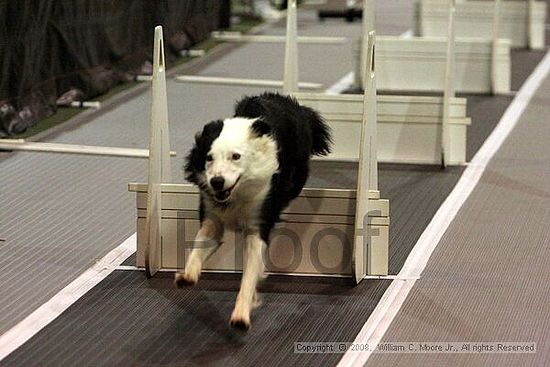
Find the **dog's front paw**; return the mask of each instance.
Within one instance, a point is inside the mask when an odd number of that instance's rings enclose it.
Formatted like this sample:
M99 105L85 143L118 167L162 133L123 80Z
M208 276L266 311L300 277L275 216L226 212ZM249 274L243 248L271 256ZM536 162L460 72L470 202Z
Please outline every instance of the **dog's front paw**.
M250 311L248 307L244 307L241 305L237 305L233 311L231 316L230 323L231 327L244 331L246 331L251 327L250 318Z
M247 331L249 330L251 325L250 322L249 318L238 317L236 316L232 316L230 320L230 326L236 329L243 331Z
M178 287L181 287L192 286L196 284L198 280L198 274L194 275L187 272L177 272L175 275L175 282Z

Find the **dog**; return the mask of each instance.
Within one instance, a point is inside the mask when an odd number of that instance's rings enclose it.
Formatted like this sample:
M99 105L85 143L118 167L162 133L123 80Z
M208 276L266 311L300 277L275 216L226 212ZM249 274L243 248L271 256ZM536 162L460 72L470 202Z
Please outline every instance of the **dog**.
M225 229L242 231L245 242L245 261L240 290L230 320L230 326L243 330L250 329L250 312L261 303L256 288L259 281L264 278L263 254L267 247L271 230L279 219L280 214L301 191L308 177L311 155L329 155L332 142L330 129L318 113L312 109L300 105L294 98L274 93L265 93L260 95L245 97L236 104L234 117L210 122L195 137L195 143L186 159L185 169L186 179L199 187L200 191L199 219L201 224L183 272L176 273L175 281L178 286L193 285L198 281L203 262L220 247Z

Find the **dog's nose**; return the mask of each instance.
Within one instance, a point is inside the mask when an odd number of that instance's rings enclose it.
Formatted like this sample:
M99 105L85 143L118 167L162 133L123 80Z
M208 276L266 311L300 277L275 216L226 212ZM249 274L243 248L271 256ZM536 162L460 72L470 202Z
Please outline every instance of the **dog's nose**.
M219 191L223 189L225 181L223 177L219 176L214 176L210 181L210 183L211 185L214 190Z

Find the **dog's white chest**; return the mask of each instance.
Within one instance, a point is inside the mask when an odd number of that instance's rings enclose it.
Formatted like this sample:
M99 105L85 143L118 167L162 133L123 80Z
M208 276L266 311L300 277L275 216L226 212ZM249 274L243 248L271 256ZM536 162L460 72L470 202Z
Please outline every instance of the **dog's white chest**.
M246 203L238 205L233 205L228 207L224 210L219 213L226 229L237 231L256 226L257 224L255 218L257 218L257 213L258 209L256 203Z

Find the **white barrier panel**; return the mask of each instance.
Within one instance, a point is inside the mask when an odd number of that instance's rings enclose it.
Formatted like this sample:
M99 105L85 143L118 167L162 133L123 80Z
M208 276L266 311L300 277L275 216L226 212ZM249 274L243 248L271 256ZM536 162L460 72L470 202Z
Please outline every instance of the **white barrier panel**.
M354 276L352 261L354 248L353 243L355 232L356 190L316 189L304 189L298 198L293 200L282 216L284 221L276 226L264 261L268 272L279 274L304 275ZM183 269L199 226L198 214L199 200L199 193L196 187L187 184L162 184L162 230L161 269ZM378 191L370 191L369 196L369 215L361 219L358 235L368 236L367 242L374 248L386 250L389 240L389 201L380 199ZM237 234L230 232L224 237L223 244L204 264L204 271L227 272L242 272L242 247L243 239ZM145 267L145 217L147 205L147 186L143 184L129 184L129 190L137 193L137 267ZM385 262L373 265L378 267L378 272L368 272L372 275L387 275L387 257Z
M441 130L444 100L442 97L379 95L377 99L377 153L379 162L426 164L441 164ZM332 127L334 140L333 151L328 157L319 159L351 161L357 161L359 156L360 132L363 109L363 95L332 95L299 93L295 95L299 102L319 111ZM449 117L449 164L463 164L466 160L466 136L467 126L471 124L470 118L466 117L466 98L452 98L450 102Z
M534 49L543 49L545 45L545 33L546 3L542 1L502 1L500 6L499 37L510 39L512 47L528 47ZM456 4L456 37L476 37L491 38L494 21L494 3L490 1L465 1ZM418 0L416 13L417 34L421 36L440 36L446 34L448 19L448 1L436 0Z
M379 90L396 91L418 91L439 92L444 89L447 41L445 37L428 37L404 39L390 36L378 36L376 60L377 66L377 85ZM493 44L491 40L477 39L455 39L455 87L457 92L468 93L488 93L505 94L510 92L511 78L511 64L510 41L506 39L498 39L495 46L493 62ZM356 65L359 65L360 51L356 44ZM496 84L492 85L492 73Z

